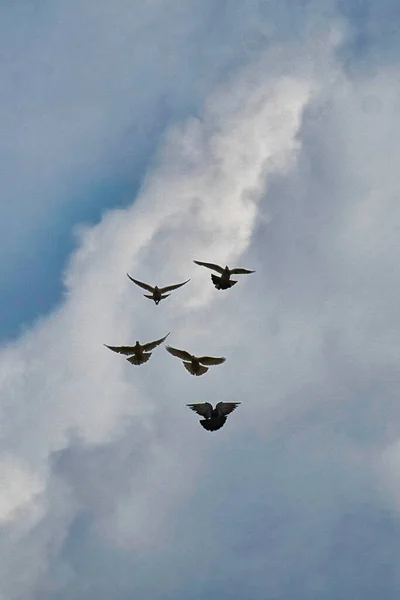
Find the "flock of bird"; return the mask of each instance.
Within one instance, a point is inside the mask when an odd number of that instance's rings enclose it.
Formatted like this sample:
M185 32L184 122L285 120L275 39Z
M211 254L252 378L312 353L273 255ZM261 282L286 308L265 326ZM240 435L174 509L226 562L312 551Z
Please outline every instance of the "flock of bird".
M214 408L209 402L186 405L203 418L199 422L207 431L215 431L221 428L225 423L228 416L241 402L218 402ZM200 376L206 373L210 367L221 364L226 361L225 357L195 356L186 351L166 345L166 349L171 355L180 359L188 372L196 376ZM141 365L149 360L154 349L165 341L169 333L162 338L143 344L138 341L132 346L105 346L114 352L127 356L127 361L134 365ZM250 274L256 271L240 268L229 269L229 266L222 267L217 264L199 261L192 261L196 264L216 271L219 275L211 274L212 282L217 290L227 290L238 282L231 279L231 275ZM135 284L148 292L145 297L154 301L156 305L169 296L169 292L177 289L188 283L190 279L181 283L163 287L153 286L134 279L127 273L128 278Z

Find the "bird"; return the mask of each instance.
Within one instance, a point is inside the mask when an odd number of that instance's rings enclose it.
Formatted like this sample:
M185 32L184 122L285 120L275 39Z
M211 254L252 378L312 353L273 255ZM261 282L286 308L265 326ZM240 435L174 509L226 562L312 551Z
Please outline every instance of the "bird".
M166 294L166 292L174 290L184 285L190 281L190 279L182 283L172 285L161 288L157 286L151 286L147 284L134 279L127 273L128 278L137 285L142 288L150 292L150 295L144 294L145 297L154 301L157 306L161 300L166 298L171 294Z
M145 344L141 344L137 340L134 346L111 346L104 344L104 346L117 353L128 355L127 361L135 365L140 365L148 361L151 356L153 350L164 341L168 337L169 333L162 338Z
M224 290L228 289L236 284L238 280L231 280L230 278L232 274L236 275L243 274L250 274L256 272L251 270L241 268L237 268L231 269L227 266L224 268L216 264L199 261L194 260L193 262L198 265L206 267L213 270L217 271L221 276L219 277L211 273L211 278L214 285L218 290Z
M191 404L185 405L201 416L206 418L199 421L203 428L209 431L215 431L221 428L225 423L227 419L227 415L236 409L240 402L220 402L216 404L215 409L210 403L206 402L205 403Z
M221 364L227 360L223 357L213 357L205 356L197 357L191 354L186 351L177 349L170 346L166 346L166 350L172 355L179 358L183 361L183 364L187 371L193 375L200 376L208 371L208 366Z

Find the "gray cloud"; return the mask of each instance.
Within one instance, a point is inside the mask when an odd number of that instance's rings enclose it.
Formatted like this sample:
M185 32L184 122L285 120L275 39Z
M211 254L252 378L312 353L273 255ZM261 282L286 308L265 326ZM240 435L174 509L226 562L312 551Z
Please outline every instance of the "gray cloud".
M193 256L207 250L217 258L236 258L248 247L258 208L257 204L269 174L287 168L298 150L294 138L300 125L301 112L313 88L313 75L302 76L303 67L277 82L255 79L252 94L246 94L248 75L256 76L264 66L262 62L211 98L202 118L171 131L154 173L144 185L142 195L129 210L109 213L98 227L81 232L81 246L73 258L66 279L68 293L64 305L25 337L3 351L3 388L6 392L3 412L9 428L4 433L3 446L25 464L23 491L13 501L28 516L19 525L33 541L37 538L37 560L30 560L31 571L14 586L15 569L4 560L3 592L10 598L32 595L34 589L46 590L46 565L65 537L74 514L82 506L91 513L100 494L103 499L94 518L100 535L112 545L137 548L138 552L148 551L165 542L177 499L184 497L197 470L192 460L180 464L184 441L193 448L205 442L200 437L196 443L185 423L199 427L182 408L182 398L192 399L194 391L186 372L161 349L150 363L163 372L163 384L154 386L153 374L137 379L130 365L111 355L101 344L117 342L136 326L145 334L150 324L158 333L168 320L178 344L180 335L195 344L211 344L213 336L202 331L196 315L214 304L212 287L199 278L188 290L177 291L163 310L148 304L127 279L124 272L150 271L155 278L185 277ZM70 433L76 430L85 446L127 442L134 469L129 476L118 470L115 479L128 481L106 498L103 482L105 462L87 452L65 452L51 469L50 457L70 446ZM129 441L137 436L136 429L149 428L149 436L144 438L145 470ZM197 225L188 237L183 226L191 212L194 200L197 213ZM203 394L214 387L219 374L210 373L205 383L200 382L195 393ZM11 551L17 565L19 554L26 557L29 547L16 542ZM9 486L14 474L3 468L4 490ZM10 528L15 515L9 508L2 517ZM137 423L132 434L124 434L126 420ZM85 493L78 481L90 483ZM54 341L60 339L60 345L55 352ZM280 127L273 126L275 118L280 120ZM221 309L214 306L216 320ZM162 494L163 510L157 505ZM51 499L62 497L61 504Z
M0 467L3 489L0 505L4 536L0 546L2 593L5 599L128 598L275 598L398 597L397 487L389 482L396 470L398 447L396 390L398 354L398 245L396 233L398 175L391 162L397 148L397 78L392 70L377 76L349 78L335 61L337 33L314 37L307 47L277 46L209 94L204 111L169 130L133 207L108 213L97 227L82 229L66 277L65 303L31 331L1 352L2 456ZM228 356L226 364L195 381L161 347L140 371L102 347L165 334L169 328L175 344ZM206 434L184 403L220 399L244 402L218 434ZM257 270L224 296L213 289L207 272L191 264L192 258L240 263ZM168 282L190 275L193 281L156 309L125 277L127 269L135 276Z

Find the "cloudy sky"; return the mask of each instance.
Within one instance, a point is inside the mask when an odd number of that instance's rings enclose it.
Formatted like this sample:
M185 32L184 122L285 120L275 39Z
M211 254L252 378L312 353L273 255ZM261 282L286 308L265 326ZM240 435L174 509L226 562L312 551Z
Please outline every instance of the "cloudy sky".
M395 0L168 0L38 0L0 4L1 221L0 228L0 600L377 600L398 600L400 591L400 369L399 267L400 199L400 8ZM198 354L226 355L226 363L195 379L160 346L146 365L137 368L102 346L148 342L169 333L169 343ZM217 433L205 432L185 403L224 400L242 403ZM257 270L227 292L215 290L208 271L193 264L193 258ZM192 278L189 284L156 307L126 278L126 274L163 286Z

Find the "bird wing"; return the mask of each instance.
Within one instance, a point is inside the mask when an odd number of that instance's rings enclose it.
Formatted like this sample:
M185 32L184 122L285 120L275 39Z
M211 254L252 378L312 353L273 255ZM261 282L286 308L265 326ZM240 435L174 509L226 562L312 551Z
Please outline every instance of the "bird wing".
M199 357L198 359L201 364L207 365L209 366L222 364L227 359L224 357L216 357L202 356L204 357Z
M211 418L212 414L213 407L210 403L206 402L207 403L189 404L185 405L187 406L192 410L201 416L205 417L206 419Z
M256 271L240 268L234 268L236 269L231 269L230 272L232 274L250 274L255 272Z
M167 337L168 337L170 333L167 334L167 335L162 338L142 345L143 350L146 351L151 351L163 342L164 342Z
M186 351L177 349L170 346L166 346L167 351L174 356L179 358L183 360L190 361L192 360L192 356L187 352Z
M193 262L198 265L208 267L206 268L212 269L216 271L221 274L224 272L224 269L220 266L216 264L199 261L194 260Z
M161 293L163 294L166 292L174 290L184 285L190 281L190 279L182 283L172 285L161 288L159 288Z
M232 402L233 403L225 402L220 402L216 405L216 409L220 414L225 416L229 414L235 410L239 404L242 404L240 402L236 403Z
M119 347L109 346L105 344L103 345L115 352L126 355L131 355L135 354L135 347L129 346L117 346Z
M144 283L132 278L129 274L127 274L128 278L137 285L142 288L148 291L153 293L154 292L154 288L148 284Z

